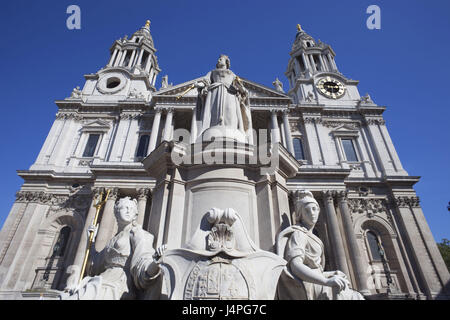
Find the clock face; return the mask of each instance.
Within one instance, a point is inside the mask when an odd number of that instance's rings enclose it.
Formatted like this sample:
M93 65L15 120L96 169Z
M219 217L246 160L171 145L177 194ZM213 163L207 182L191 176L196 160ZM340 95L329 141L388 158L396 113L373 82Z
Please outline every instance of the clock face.
M345 87L342 83L337 80L330 77L326 77L319 80L318 84L317 82L317 87L320 93L329 98L336 99L341 98L345 93L346 88Z

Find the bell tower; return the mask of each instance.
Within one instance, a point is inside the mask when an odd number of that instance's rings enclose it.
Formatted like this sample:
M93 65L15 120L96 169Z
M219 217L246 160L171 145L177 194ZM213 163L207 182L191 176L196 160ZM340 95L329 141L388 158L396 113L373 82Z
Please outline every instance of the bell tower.
M117 101L126 99L128 97L150 100L152 92L156 91L155 86L156 77L162 69L159 68L153 41L150 30L150 22L148 19L146 24L133 34L130 38L126 35L122 38L115 41L110 49L110 56L108 64L95 74L85 75L86 82L82 92L82 96L86 102L107 101Z
M358 81L347 79L339 71L335 61L335 53L330 45L324 43L319 40L316 42L313 37L306 33L298 23L296 36L290 54L291 57L289 61L287 70L285 73L289 81L290 89L288 93L294 100L295 103L315 103L336 105L349 104L349 100L360 100L360 96L356 87Z

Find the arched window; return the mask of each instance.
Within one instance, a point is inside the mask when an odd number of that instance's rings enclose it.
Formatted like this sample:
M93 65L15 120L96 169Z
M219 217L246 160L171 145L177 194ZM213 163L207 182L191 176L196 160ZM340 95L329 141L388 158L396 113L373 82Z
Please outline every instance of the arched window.
M63 257L66 250L70 235L72 229L68 226L64 226L61 230L57 241L54 246L52 256L55 257Z
M150 136L148 135L141 135L140 137L136 155L136 157L146 157L148 149Z
M302 142L300 138L294 138L293 141L294 151L294 155L297 160L305 160L304 150L302 144Z
M382 249L378 240L378 238L375 233L371 232L373 231L368 231L366 235L369 247L373 261L382 261Z

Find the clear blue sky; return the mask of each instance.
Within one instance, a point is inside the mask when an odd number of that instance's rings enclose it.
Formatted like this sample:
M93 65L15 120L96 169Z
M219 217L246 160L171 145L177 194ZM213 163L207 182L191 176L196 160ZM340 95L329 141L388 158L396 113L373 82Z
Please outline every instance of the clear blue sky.
M149 18L152 22L151 29L163 75L169 74L169 82L177 84L203 75L211 69L219 53L230 55L233 72L269 87L276 76L287 85L284 75L298 22L313 37L331 45L337 54L336 61L341 72L349 78L360 80L360 94L370 93L376 103L387 106L385 117L390 134L405 168L410 175L423 176L416 189L435 239L450 238L450 214L447 210L447 204L450 200L450 131L449 127L450 109L449 103L450 83L448 76L450 69L450 1L444 0L417 1L335 0L307 1L243 1L196 1L78 1L29 1L15 0L2 3L0 25L3 35L0 56L2 75L0 79L0 103L3 119L0 129L2 140L0 207L0 226L6 218L23 181L16 173L16 169L28 169L35 160L53 122L57 109L53 101L67 97L75 86L84 84L83 75L96 72L107 63L110 47L114 40L136 31ZM81 7L81 30L70 31L66 27L66 7L75 3ZM367 30L366 25L366 7L375 3L381 7L381 30ZM157 81L159 87L161 76Z

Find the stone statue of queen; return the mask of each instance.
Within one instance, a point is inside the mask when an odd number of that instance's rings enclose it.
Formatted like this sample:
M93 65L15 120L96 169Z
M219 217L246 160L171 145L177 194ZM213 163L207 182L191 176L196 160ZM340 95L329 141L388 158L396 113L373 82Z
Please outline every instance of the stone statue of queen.
M195 83L195 87L199 90L199 96L197 106L197 115L201 118L200 135L206 141L219 137L227 138L241 142L248 142L248 137L251 133L251 119L249 103L249 95L240 78L233 73L230 69L230 61L229 57L225 55L221 55L217 62L216 69L211 71L199 81Z

